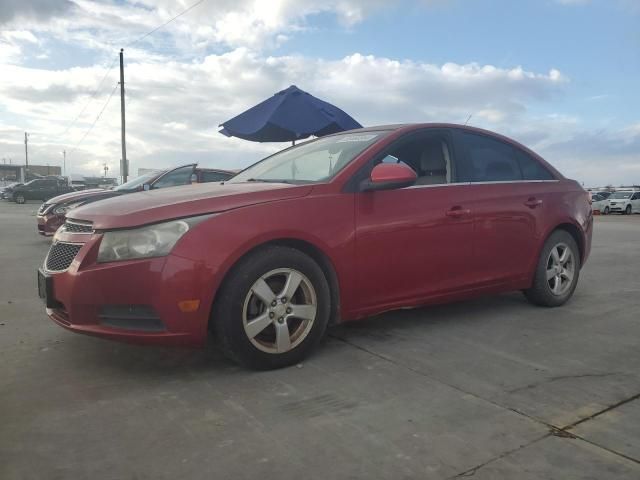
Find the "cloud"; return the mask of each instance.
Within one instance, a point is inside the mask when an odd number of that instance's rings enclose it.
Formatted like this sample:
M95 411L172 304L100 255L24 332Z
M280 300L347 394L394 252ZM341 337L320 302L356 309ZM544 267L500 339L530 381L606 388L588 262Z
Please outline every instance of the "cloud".
M354 28L369 16L393 7L384 0L273 0L219 0L205 2L154 35L126 48L127 149L133 173L140 167L162 168L194 161L210 166L240 168L284 146L276 144L255 144L217 134L217 125L292 83L341 107L365 125L430 121L462 123L471 115L470 123L512 136L543 154L564 172L587 182L619 176L621 172L634 172L634 148L639 147L640 129L637 125L598 132L582 124L581 119L562 112L552 113L573 86L571 79L555 67L536 72L524 65L505 68L479 63L432 63L384 57L355 52L342 58L322 58L294 55L274 55L272 48L313 27L317 15L329 16L345 28ZM106 103L118 81L117 68L109 70L119 47L128 44L192 5L194 0L141 0L123 3L76 0L63 11L44 7L40 17L29 13L39 2L3 2L0 18L9 19L0 39L0 148L7 157L24 158L23 131L30 131L30 161L60 165L62 149L67 150L69 172L99 174L104 162L116 173L120 156L120 122L118 94ZM26 59L49 55L52 59L80 45L89 52L93 65L53 70L32 67ZM85 140L78 145L103 107L102 116ZM425 5L450 0L422 0ZM85 112L72 124L85 105ZM606 166L615 163L616 170Z
M207 164L238 168L281 146L254 144L224 137L217 133L217 125L292 83L343 108L365 125L400 122L441 121L463 122L471 112L475 121L492 124L514 122L525 114L528 101L545 102L560 94L568 80L560 72L534 73L519 67L503 69L489 65L448 63L440 65L355 54L337 60L319 59L297 56L266 56L242 47L226 53L206 56L199 62L168 60L126 62L128 153L134 166L159 167L182 162L194 157L206 159ZM0 96L6 99L5 107L10 114L22 118L33 132L33 148L42 147L42 155L48 150L55 152L49 161L58 161L58 151L66 148L76 169L88 170L107 161L116 170L119 156L119 113L117 96L108 106L96 127L77 151L73 151L117 82L117 72L113 69L90 107L65 136L61 136L104 77L107 68L99 66L53 71L15 66L6 66L7 75L0 79ZM170 159L166 152L174 152Z
M74 2L67 0L3 0L0 4L0 25L16 19L26 19L30 20L43 21L53 17L62 15L67 13L74 8Z

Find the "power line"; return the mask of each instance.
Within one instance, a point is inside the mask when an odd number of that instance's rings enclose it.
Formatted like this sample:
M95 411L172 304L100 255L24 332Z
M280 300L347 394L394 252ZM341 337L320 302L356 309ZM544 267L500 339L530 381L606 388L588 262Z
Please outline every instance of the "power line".
M96 97L107 77L115 65L118 59L116 56L109 66L105 74L100 82L76 117L71 122L60 136L60 137L64 137L76 123ZM199 0L177 15L133 41L126 44L125 47L129 47L138 43L147 37L166 26L178 18L189 12L191 10L202 3L207 0Z
M107 71L98 85L98 86L93 92L90 97L81 110L60 136L64 137L86 110L89 105L93 102L101 88L108 75L115 65L117 60L117 56L108 68Z
M69 155L73 154L89 134L97 123L110 101L119 85L117 83L113 89L102 108L89 128L68 154Z
M191 10L202 3L207 0L199 0L193 4L183 11L169 20L155 28L143 35L139 38L125 45L127 47L134 45L159 30L190 11Z

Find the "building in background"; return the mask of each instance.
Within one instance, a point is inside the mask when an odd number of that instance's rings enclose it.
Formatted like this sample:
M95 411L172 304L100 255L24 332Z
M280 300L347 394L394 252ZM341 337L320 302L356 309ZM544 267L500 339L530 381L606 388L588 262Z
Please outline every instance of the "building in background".
M24 182L38 178L49 176L61 176L61 167L54 165L29 165L29 169L27 173L24 165L6 164L0 164L0 181L7 182Z

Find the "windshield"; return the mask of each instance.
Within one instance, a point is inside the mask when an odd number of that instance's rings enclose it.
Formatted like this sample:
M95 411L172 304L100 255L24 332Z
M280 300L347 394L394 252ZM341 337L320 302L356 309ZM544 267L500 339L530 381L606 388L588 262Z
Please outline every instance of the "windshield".
M361 152L387 133L387 131L374 131L372 132L352 133L331 136L308 142L299 145L275 154L250 167L229 180L228 183L238 183L254 181L263 182L278 182L299 184L325 182L332 178Z
M159 175L159 172L149 172L125 183L119 186L114 188L115 191L132 190L146 183L150 182Z
M610 197L610 198L615 199L625 199L629 198L632 194L632 192L614 192Z

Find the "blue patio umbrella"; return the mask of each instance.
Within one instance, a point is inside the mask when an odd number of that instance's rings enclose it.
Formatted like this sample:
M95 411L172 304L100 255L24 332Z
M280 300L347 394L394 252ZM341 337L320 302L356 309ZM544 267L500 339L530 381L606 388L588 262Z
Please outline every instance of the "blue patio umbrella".
M276 142L293 141L306 138L310 136L322 136L338 132L363 127L358 122L338 107L319 99L293 85L288 88L277 93L270 98L262 102L220 125L222 134L257 142Z

